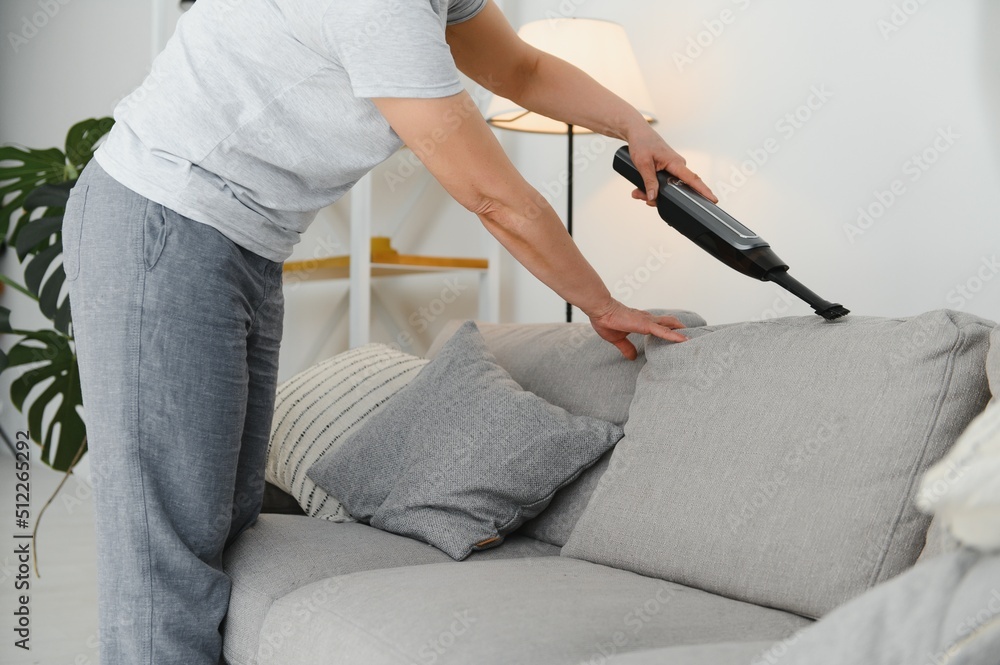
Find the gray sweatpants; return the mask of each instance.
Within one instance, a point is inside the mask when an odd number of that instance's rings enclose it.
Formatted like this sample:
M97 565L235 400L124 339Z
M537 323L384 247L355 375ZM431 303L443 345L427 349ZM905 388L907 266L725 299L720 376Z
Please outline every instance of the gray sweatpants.
M257 519L262 499L266 450L274 404L284 305L280 264L243 249L211 226L191 220L120 185L92 159L70 194L63 225L64 264L71 304L94 489L97 540L100 662L106 665L215 665L221 661L221 623L229 605L230 581L222 568L222 550Z

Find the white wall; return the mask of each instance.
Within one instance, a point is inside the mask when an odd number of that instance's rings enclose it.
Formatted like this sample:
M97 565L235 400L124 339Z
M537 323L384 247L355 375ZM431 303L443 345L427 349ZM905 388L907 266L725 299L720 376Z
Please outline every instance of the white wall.
M521 3L514 19L521 22L558 14L613 19L626 25L662 121L655 127L718 191L748 155L774 137L778 150L734 191L724 198L724 207L767 239L800 280L828 299L839 301L860 315L899 316L947 306L1000 320L1000 278L989 264L1000 252L999 214L994 204L1000 178L1000 46L1000 5L993 0L959 0L952 2L846 0L834 3L745 0L622 2L607 0L537 0ZM791 315L811 312L798 301L786 306L777 286L751 281L720 265L660 221L655 213L628 199L629 185L608 168L610 148L579 179L575 224L579 244L611 286L626 276L646 276L641 266L651 249L663 247L673 258L627 300L636 307L685 307L702 313L711 323L760 318L775 306ZM524 135L513 138L518 164L535 185L554 180L565 159L559 138ZM866 230L849 238L844 227L857 222L858 208L878 204L876 192L887 190L896 179L905 190ZM559 313L546 298L519 276L517 316L526 320ZM808 100L816 87L833 95L798 128L778 123ZM940 129L959 135L926 171L913 171L912 157L932 148ZM919 9L898 30L882 34L880 21L891 21L895 4ZM681 60L691 40L696 40L689 63ZM717 22L725 10L729 24Z
M840 301L858 314L896 316L949 306L1000 320L1000 279L985 265L1000 249L994 200L1000 176L1000 84L1000 48L988 39L1000 32L1000 10L995 0L795 2L791 0L618 1L606 0L507 0L506 10L514 25L552 15L606 18L623 23L630 34L660 118L657 128L718 191L749 154L773 137L779 150L723 200L726 208L769 240L800 280L827 298ZM6 0L0 4L0 34L4 35L0 105L0 140L40 147L61 144L67 127L80 118L104 114L141 79L149 63L151 3L110 0ZM577 172L576 226L578 243L614 291L634 307L689 307L715 323L751 319L772 314L806 314L809 307L786 298L773 285L754 282L717 263L660 221L654 212L629 198L629 185L609 168L616 141L579 137L578 150L594 157L589 168ZM408 223L395 233L390 219L422 177L418 172L394 192L376 187L376 232L392 234L401 252L481 256L484 250L479 222L432 184ZM346 346L347 321L336 305L346 289L345 283L313 283L287 288L281 379ZM434 275L406 280L383 280L376 287L402 330L415 336L410 349L421 353L446 319L476 316L475 276L465 275L456 282ZM562 302L504 253L503 321L557 321L563 318ZM503 133L503 140L518 167L539 189L557 181L566 163L563 137ZM296 248L295 259L347 252L346 200L324 212ZM849 240L844 230L897 179L906 191L865 231ZM950 128L959 137L918 180L911 180L908 160L933 146L939 130ZM16 53L8 38L44 6L55 4L61 9ZM833 93L794 133L778 123L808 100L814 88ZM8 291L2 298L20 326L42 323L31 303ZM448 288L458 288L462 297L430 322L418 313ZM0 380L0 422L8 433L23 425L23 418L7 406L9 377ZM891 20L894 4L920 8L899 30L883 37L878 22ZM397 341L399 330L376 318L374 332L380 341ZM682 67L675 60L691 39L707 44ZM646 273L645 262L658 250L671 255L666 266ZM376 183L398 167L399 155L376 172ZM10 252L0 270L19 275ZM646 282L629 294L625 277ZM714 23L728 9L729 24ZM163 17L168 28L176 12ZM552 199L561 212L563 197Z

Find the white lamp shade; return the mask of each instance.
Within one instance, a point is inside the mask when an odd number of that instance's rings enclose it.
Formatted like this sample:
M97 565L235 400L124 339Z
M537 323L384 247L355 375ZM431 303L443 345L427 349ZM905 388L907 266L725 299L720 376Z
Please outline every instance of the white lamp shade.
M527 43L577 66L601 84L631 104L651 123L656 121L652 111L652 102L627 35L622 25L606 20L575 18L541 19L525 24L517 33ZM525 132L566 134L567 124L527 110L502 97L494 96L486 112L486 121L495 126ZM574 126L574 133L589 133L587 128Z

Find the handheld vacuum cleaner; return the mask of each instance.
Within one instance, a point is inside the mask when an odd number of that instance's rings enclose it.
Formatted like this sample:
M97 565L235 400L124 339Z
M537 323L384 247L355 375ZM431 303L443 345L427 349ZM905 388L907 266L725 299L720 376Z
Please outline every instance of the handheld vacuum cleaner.
M839 304L826 301L788 274L788 266L772 250L767 242L727 213L677 178L663 170L656 173L660 184L656 208L663 220L719 260L739 272L759 280L774 282L810 305L817 314L828 320L833 320L847 315L850 311ZM641 190L645 191L644 179L632 161L626 145L615 153L613 168Z

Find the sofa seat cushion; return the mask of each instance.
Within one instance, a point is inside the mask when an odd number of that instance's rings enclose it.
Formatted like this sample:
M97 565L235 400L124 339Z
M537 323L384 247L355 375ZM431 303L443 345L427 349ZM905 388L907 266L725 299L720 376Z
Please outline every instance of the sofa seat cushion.
M762 641L764 642L735 642L695 645L638 651L616 656L604 661L603 665L766 665L770 663L781 663L780 656L784 642ZM770 654L774 654L769 661Z
M454 562L440 550L421 542L356 523L336 523L304 516L261 514L253 526L242 533L224 555L224 567L232 581L229 611L225 620L225 656L234 664L255 664L261 627L274 601L306 585L314 585L313 593L322 594L326 581L351 573L415 565ZM559 551L556 547L523 537L512 537L500 547L473 554L467 561L540 556L557 556Z
M617 653L675 645L729 641L763 641L783 639L811 622L803 617L724 598L664 581L585 562L555 556L517 560L480 560L355 573L306 585L274 602L261 631L261 640L273 642L275 648L261 651L260 665L396 665L420 663L478 665L601 663Z

